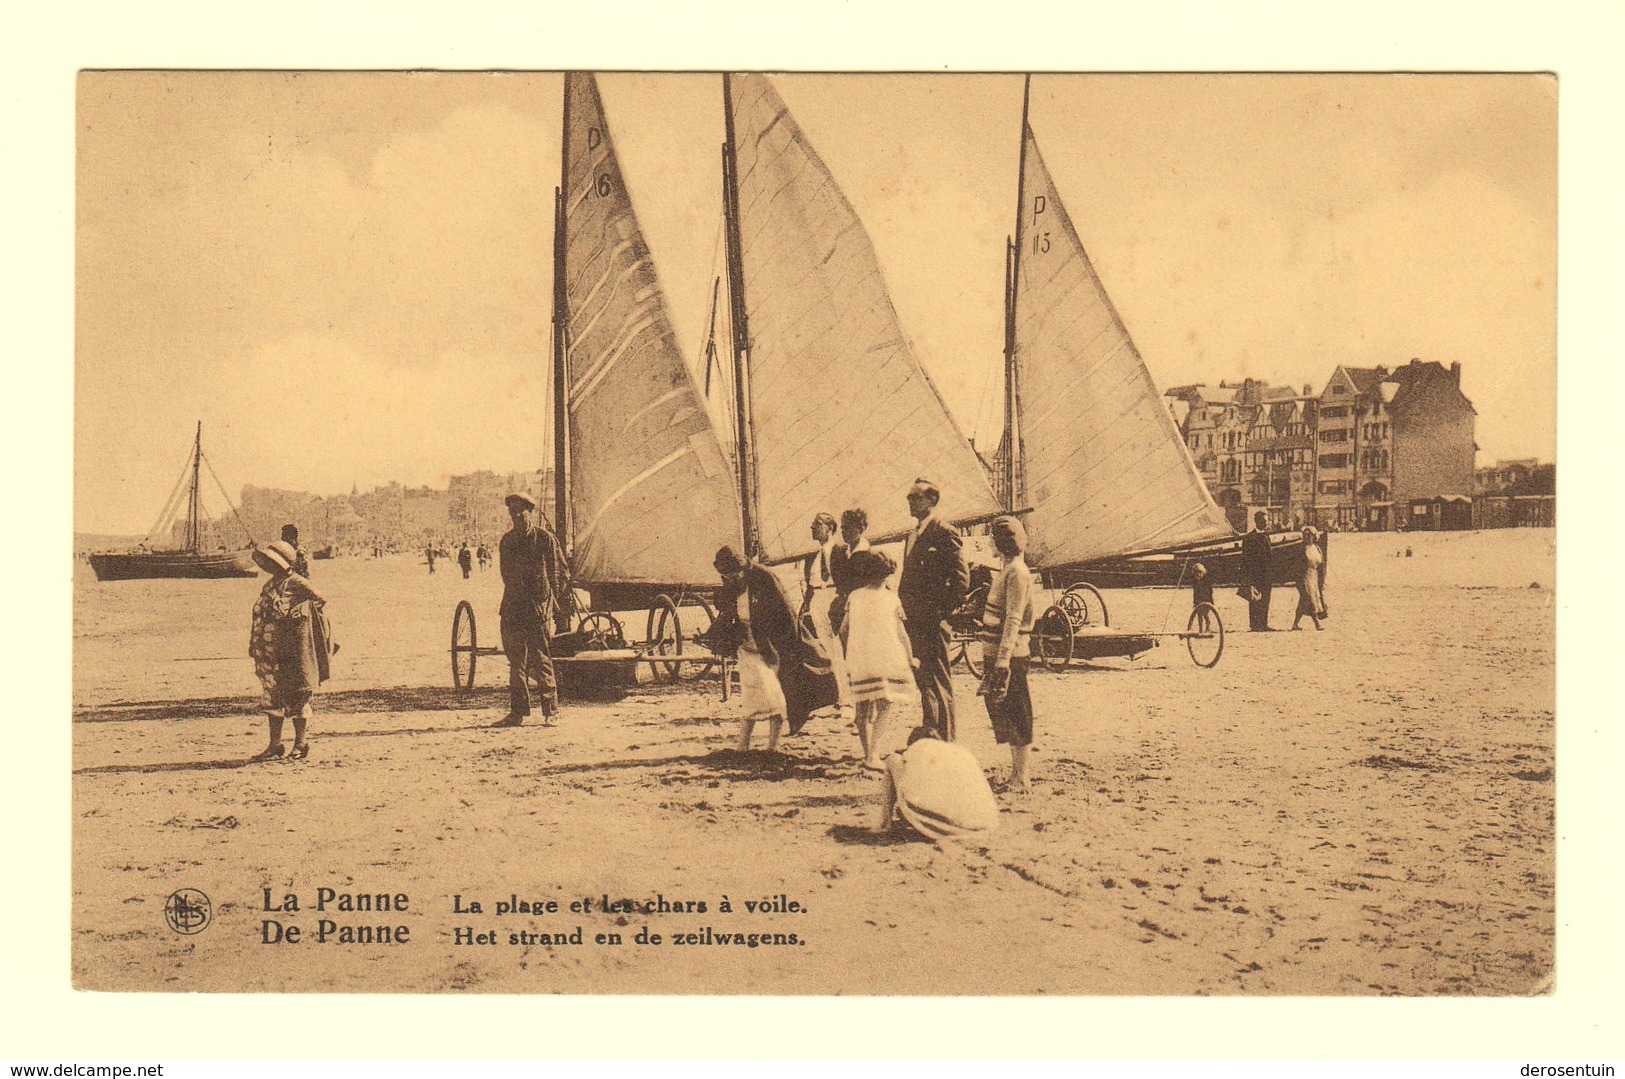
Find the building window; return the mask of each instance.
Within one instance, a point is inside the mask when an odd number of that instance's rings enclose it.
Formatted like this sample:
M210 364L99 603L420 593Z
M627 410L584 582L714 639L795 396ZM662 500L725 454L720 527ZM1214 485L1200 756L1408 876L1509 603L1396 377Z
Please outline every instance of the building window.
M1334 384L1331 388L1331 392L1335 395L1341 395L1346 393L1346 387L1341 384Z
M1324 418L1334 418L1343 417L1348 414L1348 410L1347 406L1322 407L1319 414Z
M1320 467L1325 468L1342 468L1347 467L1350 459L1348 454L1324 454L1320 456L1319 463Z

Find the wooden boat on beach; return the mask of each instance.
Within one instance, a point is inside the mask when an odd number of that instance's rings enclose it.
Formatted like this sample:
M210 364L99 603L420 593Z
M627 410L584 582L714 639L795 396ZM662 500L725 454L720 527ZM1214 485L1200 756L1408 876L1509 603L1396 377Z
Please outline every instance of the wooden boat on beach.
M88 560L99 581L170 578L185 579L209 579L255 577L259 572L252 559L252 538L249 546L240 549L207 551L201 549L202 534L200 480L204 458L201 446L201 426L199 422L192 453L182 474L147 538L170 533L178 515L184 489L186 520L183 547L176 549L149 549L144 545L134 550L119 552L96 552L89 554Z

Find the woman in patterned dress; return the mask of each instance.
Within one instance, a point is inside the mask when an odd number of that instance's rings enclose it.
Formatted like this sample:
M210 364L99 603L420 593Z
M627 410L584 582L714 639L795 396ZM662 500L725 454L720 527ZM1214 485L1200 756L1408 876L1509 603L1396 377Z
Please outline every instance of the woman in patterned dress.
M253 607L249 648L262 689L260 704L268 719L268 746L252 760L272 760L288 755L293 759L304 759L309 751L306 733L312 693L321 680L316 622L324 599L307 578L294 571L297 553L291 544L279 540L255 551L254 560L269 576ZM287 753L281 738L285 718L293 718L294 742L291 753Z

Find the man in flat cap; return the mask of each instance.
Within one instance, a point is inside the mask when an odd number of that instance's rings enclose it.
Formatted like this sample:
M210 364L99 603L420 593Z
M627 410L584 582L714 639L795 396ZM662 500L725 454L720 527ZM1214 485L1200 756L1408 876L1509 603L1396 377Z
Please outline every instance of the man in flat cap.
M529 495L518 491L505 499L513 526L499 542L498 558L504 589L499 615L502 645L510 665L510 712L493 726L518 727L532 711L529 678L535 676L540 692L540 706L545 725L552 725L559 707L554 668L550 652L550 632L555 609L567 584L566 562L558 540L546 525L537 521L536 501Z

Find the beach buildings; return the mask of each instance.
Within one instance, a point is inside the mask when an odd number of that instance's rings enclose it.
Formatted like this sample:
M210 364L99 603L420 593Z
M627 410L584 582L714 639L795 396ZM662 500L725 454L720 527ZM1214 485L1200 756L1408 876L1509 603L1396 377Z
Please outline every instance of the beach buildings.
M1473 528L1526 527L1554 527L1556 490L1555 465L1529 458L1498 461L1493 465L1478 469L1475 475L1475 490L1472 510Z
M1471 528L1471 504L1474 491L1475 410L1460 388L1460 365L1413 360L1396 368L1337 365L1318 394L1311 385L1296 390L1253 379L1220 383L1216 391L1200 383L1167 390L1188 448L1211 493L1239 529L1256 511L1265 511L1272 527L1282 528L1309 523L1340 530Z
M450 476L446 489L389 482L364 493L354 488L349 494L323 497L306 492L244 486L236 515L261 543L277 537L283 524L293 523L299 530L303 545L312 550L332 547L343 552L378 547L391 550L414 549L428 543L494 542L511 526L503 499L514 491L528 491L545 507L551 508L551 472L541 470L517 472L482 471ZM207 522L210 537L226 528L234 514Z

